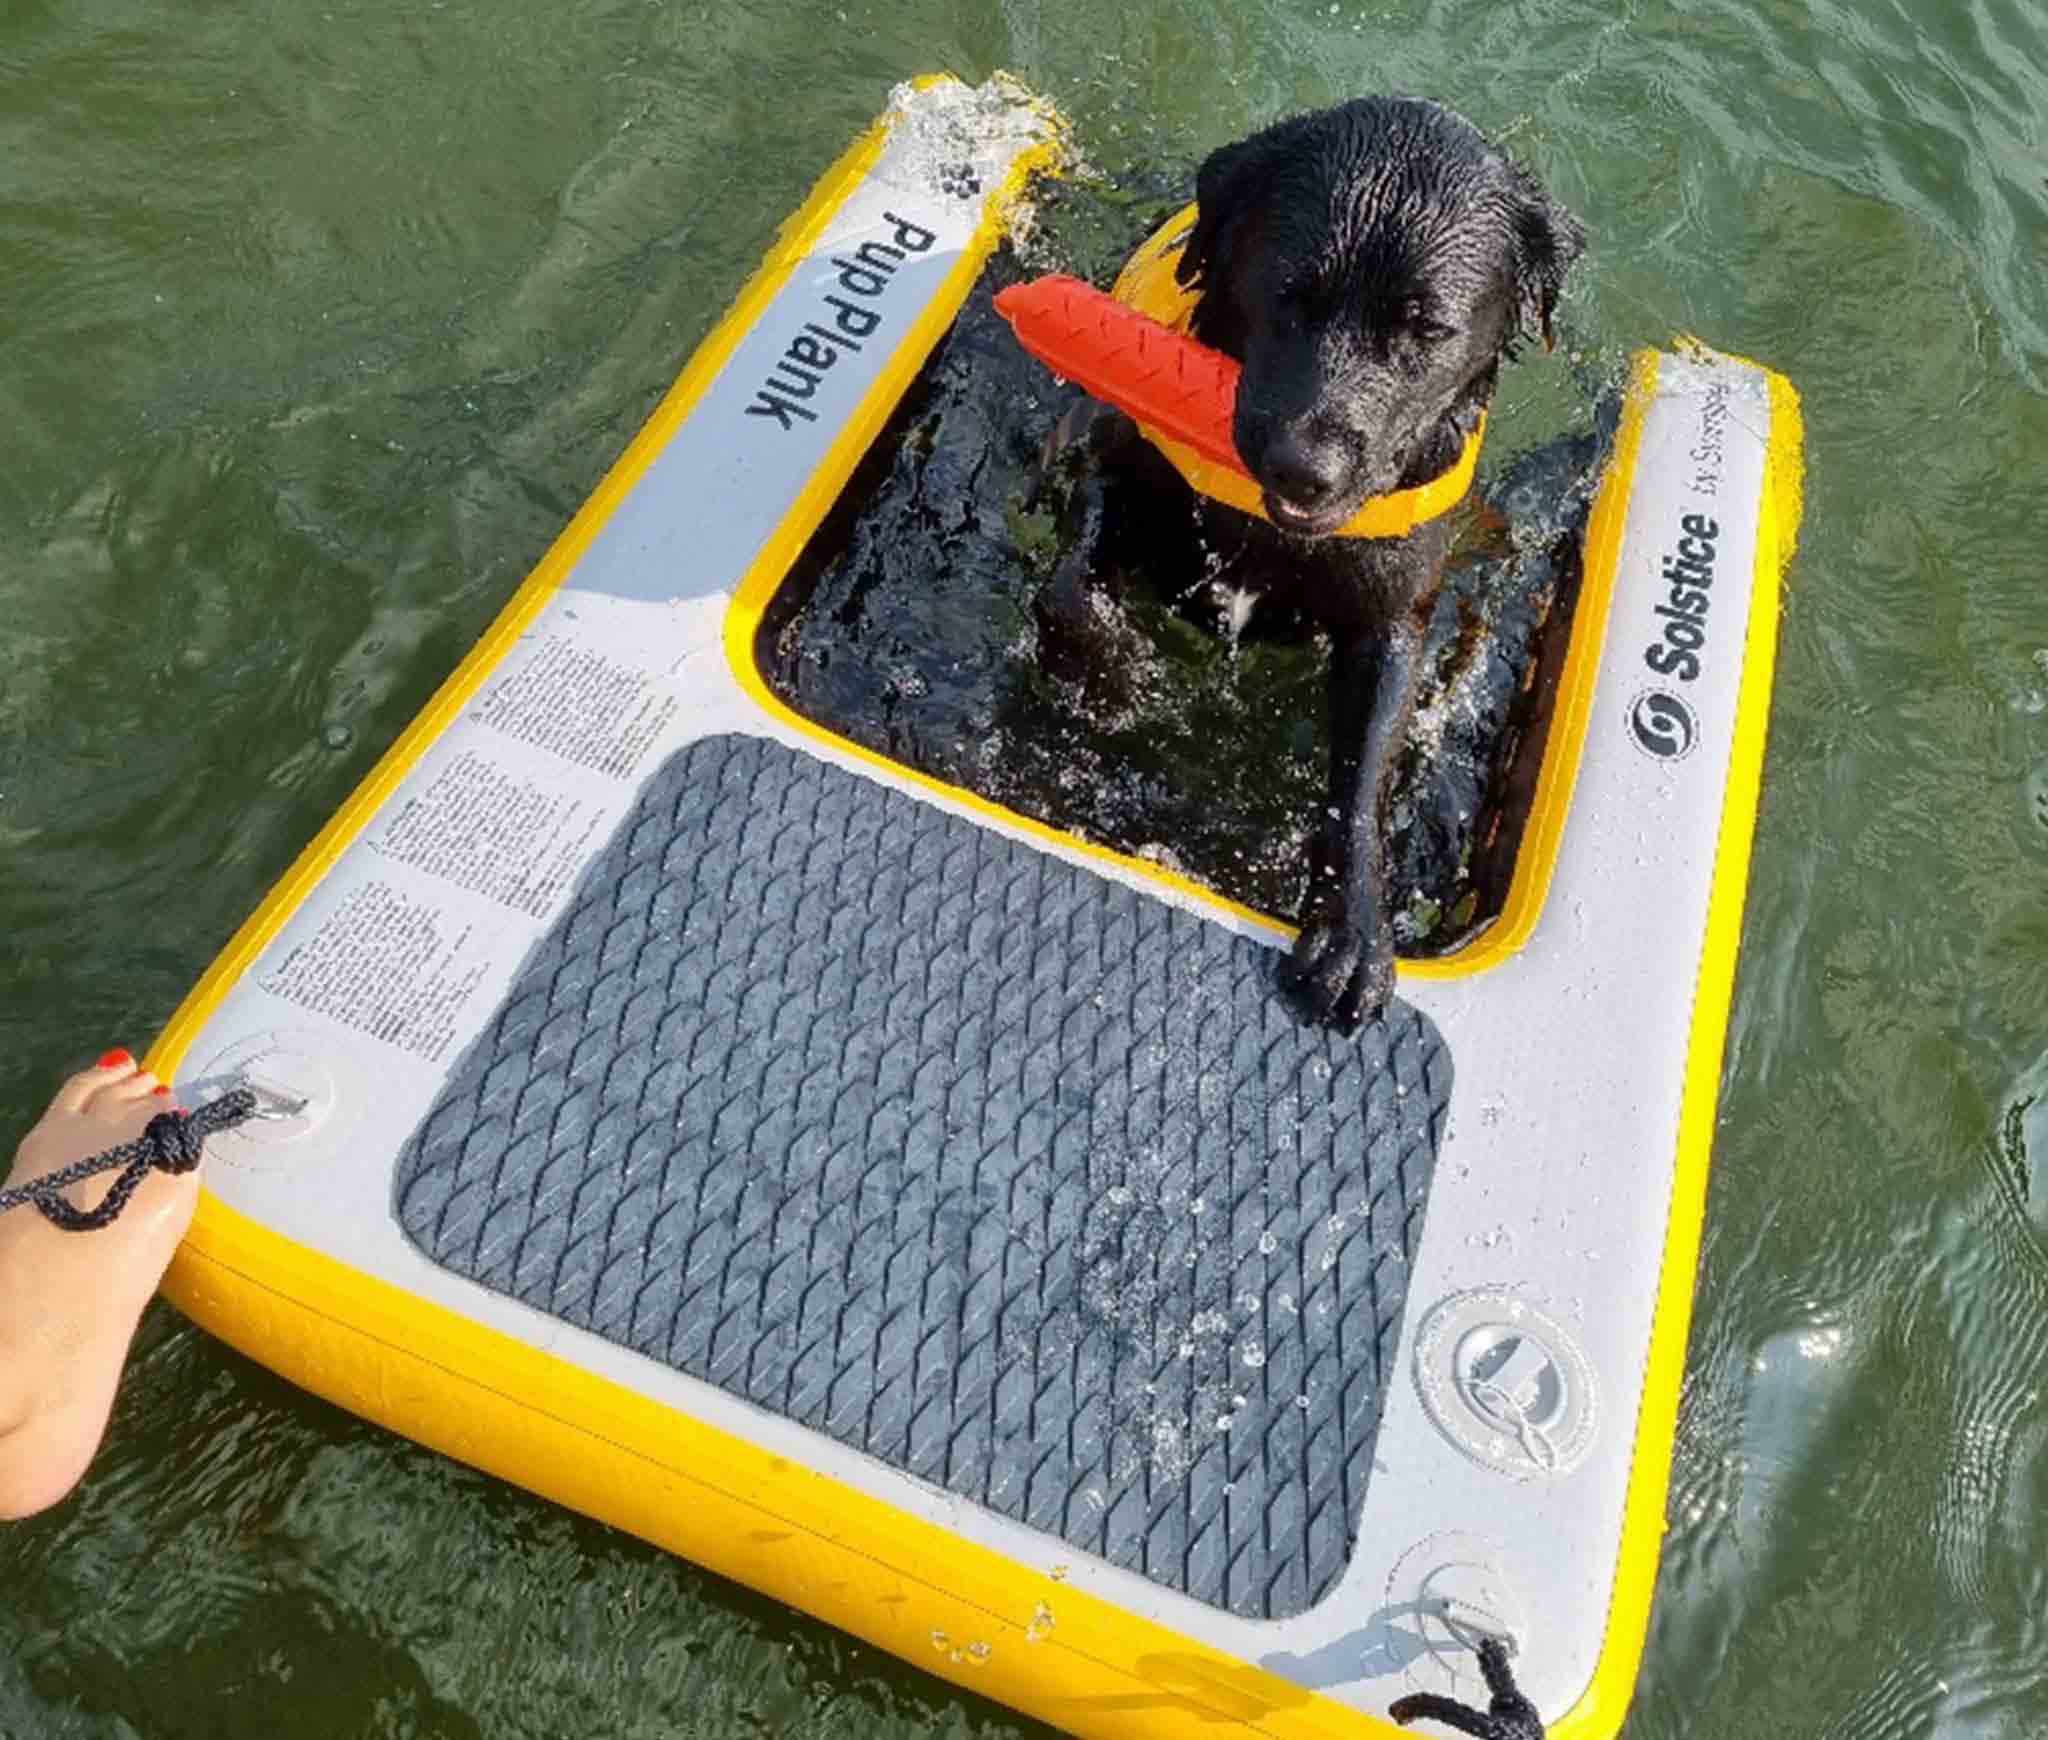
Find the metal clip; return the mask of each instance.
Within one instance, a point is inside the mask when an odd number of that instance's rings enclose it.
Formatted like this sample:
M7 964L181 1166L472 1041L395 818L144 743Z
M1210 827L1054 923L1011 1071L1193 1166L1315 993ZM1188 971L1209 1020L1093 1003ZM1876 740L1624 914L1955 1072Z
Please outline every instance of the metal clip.
M1435 1598L1436 1616L1454 1638L1465 1647L1477 1651L1482 1642L1490 1640L1501 1643L1510 1659L1519 1653L1518 1639L1504 1618L1469 1598L1445 1595Z
M256 1096L257 1106L252 1115L258 1121L286 1121L302 1115L311 1103L309 1096L295 1096L281 1086L264 1080L247 1067L236 1072L235 1081Z

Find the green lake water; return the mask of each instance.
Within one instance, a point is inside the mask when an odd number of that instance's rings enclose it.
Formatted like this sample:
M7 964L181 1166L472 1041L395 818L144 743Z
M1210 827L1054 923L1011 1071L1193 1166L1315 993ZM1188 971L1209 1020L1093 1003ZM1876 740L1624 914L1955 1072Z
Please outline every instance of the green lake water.
M1061 105L1094 169L1114 181L1178 164L1285 111L1392 88L1451 102L1533 166L1594 235L1565 311L1575 341L1606 357L1686 331L1781 367L1804 392L1810 461L1805 535L1788 583L1776 699L1663 1559L1632 1739L2048 1735L2048 279L2048 9L2038 0L1142 0L1135 4L600 4L17 0L0 12L0 1131L25 1128L60 1074L113 1043L145 1044L226 937L472 642L620 450L823 167L912 72L1011 70ZM763 1599L304 1397L154 1307L101 1456L77 1497L44 1519L0 1530L0 1736L914 1736L1043 1732Z

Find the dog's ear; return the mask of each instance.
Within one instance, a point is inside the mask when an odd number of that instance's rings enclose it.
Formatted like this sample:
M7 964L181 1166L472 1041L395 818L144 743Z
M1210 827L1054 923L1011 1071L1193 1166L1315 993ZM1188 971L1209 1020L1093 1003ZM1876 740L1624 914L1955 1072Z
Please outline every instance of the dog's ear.
M1198 171L1196 197L1199 214L1175 268L1176 279L1185 288L1200 288L1213 267L1218 266L1227 254L1227 238L1245 207L1255 199L1258 188L1258 165L1265 159L1264 135L1217 149L1206 158Z
M1583 224L1570 211L1552 199L1531 174L1510 161L1511 207L1510 214L1516 305L1516 341L1541 338L1547 350L1555 347L1551 319L1569 269L1584 251L1587 238Z

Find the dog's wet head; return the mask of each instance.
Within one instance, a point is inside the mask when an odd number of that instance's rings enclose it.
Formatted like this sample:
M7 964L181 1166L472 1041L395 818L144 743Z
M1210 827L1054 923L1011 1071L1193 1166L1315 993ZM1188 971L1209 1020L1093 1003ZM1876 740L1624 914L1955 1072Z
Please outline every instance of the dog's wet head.
M1202 292L1193 332L1243 363L1234 419L1235 442L1276 526L1307 538L1334 532L1371 497L1425 481L1449 467L1491 395L1498 362L1524 340L1550 337L1550 319L1567 270L1585 246L1580 223L1463 119L1433 103L1373 97L1280 123L1208 158L1198 178L1199 215L1177 272Z

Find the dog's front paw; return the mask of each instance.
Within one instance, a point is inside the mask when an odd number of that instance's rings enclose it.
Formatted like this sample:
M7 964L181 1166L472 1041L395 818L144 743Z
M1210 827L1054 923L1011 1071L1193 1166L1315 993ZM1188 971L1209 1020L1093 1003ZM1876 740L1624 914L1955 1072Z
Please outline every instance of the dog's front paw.
M1394 956L1390 931L1382 924L1367 930L1341 915L1326 917L1311 915L1305 920L1289 961L1282 969L1282 982L1310 1020L1352 1034L1365 1019L1378 1017L1393 992Z

